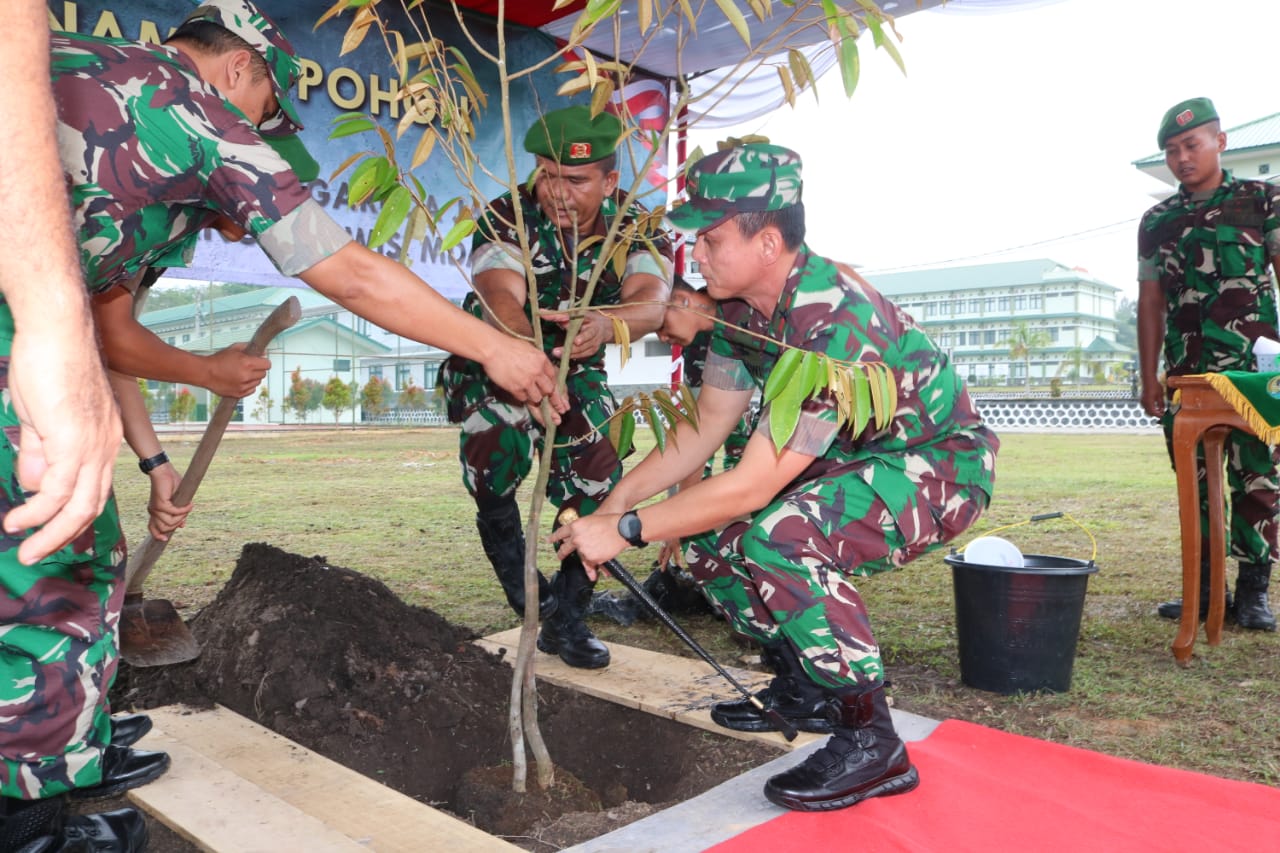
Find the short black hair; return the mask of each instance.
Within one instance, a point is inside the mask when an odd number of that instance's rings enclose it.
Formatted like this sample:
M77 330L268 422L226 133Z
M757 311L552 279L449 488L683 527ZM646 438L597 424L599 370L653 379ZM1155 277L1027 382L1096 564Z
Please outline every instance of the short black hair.
M778 229L788 250L798 249L803 243L806 229L803 202L798 203L778 210L742 212L734 216L741 234L745 237L752 237L770 225Z
M255 82L270 77L270 70L265 59L253 46L239 36L219 24L205 20L188 21L179 27L165 40L166 44L176 40L182 40L190 43L203 53L218 56L237 50L247 50L251 57L251 79Z

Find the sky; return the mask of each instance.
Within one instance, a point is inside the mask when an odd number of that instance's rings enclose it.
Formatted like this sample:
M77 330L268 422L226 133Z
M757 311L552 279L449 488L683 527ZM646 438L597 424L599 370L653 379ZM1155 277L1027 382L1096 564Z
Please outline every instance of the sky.
M1136 227L1141 213L1174 188L1137 170L1131 162L1157 153L1156 132L1165 110L1185 98L1205 96L1214 100L1225 130L1280 111L1276 41L1280 36L1280 1L1263 0L959 0L942 9L913 12L896 20L907 75L865 38L860 41L862 76L852 100L845 99L836 70L822 78L816 108L812 96L741 128L691 133L691 142L709 150L724 136L758 132L803 155L808 243L816 251L856 265L866 274L944 265L967 265L1045 257L1085 270L1136 299Z

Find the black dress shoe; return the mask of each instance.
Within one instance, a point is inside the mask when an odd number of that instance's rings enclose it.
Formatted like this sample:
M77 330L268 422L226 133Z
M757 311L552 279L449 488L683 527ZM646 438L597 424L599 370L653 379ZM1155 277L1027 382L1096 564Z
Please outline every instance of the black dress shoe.
M119 747L128 747L133 745L152 729L152 722L148 715L142 714L123 714L110 717L111 733L110 744Z
M59 833L42 837L19 849L16 853L145 853L149 839L149 833L144 818L137 809L125 808L116 811L68 817Z
M98 785L74 789L69 794L74 799L94 799L112 797L155 780L169 768L170 757L164 752L136 750L128 747L109 745L105 751L102 763L102 781Z

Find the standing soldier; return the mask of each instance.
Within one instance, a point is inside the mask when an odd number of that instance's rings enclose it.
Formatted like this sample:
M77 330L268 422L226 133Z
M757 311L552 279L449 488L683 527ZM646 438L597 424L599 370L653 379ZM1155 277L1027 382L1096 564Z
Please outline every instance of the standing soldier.
M622 479L596 512L556 531L561 557L575 550L593 568L631 546L697 534L687 551L690 571L736 631L759 642L777 678L756 698L804 731L832 732L827 744L796 767L767 781L764 794L774 803L797 810L834 810L870 797L912 790L919 780L889 715L882 662L855 579L890 570L946 543L968 528L990 501L998 440L983 424L952 364L913 321L848 267L814 254L804 243L801 166L797 153L771 144L753 143L721 150L693 164L688 177L689 201L669 214L676 228L697 231L694 255L729 326L717 326L704 370L697 429L682 421L664 453L653 452ZM887 424L877 429L874 419L856 434L842 423L836 398L828 391L802 402L791 436L777 449L771 433L784 419L777 400L766 406L739 465L638 510L634 507L698 470L728 435L786 348L799 348L843 361L882 363L897 385L898 405ZM773 728L756 706L742 699L713 706L713 720L734 730L763 731Z
M537 157L532 191L523 185L515 198L509 193L491 201L472 244L473 290L463 307L507 333L532 336L532 312L516 211L518 202L544 331L544 348L557 359L568 346L572 363L567 381L569 409L561 421L546 492L553 505L590 513L621 475L622 464L602 429L616 408L604 368L605 345L613 340L613 318L627 323L632 341L660 327L671 274L671 243L663 234L635 238L627 249L625 267L619 275L612 262L605 263L591 299L591 309L572 343L564 341L565 310L581 298L601 255L602 239L621 216L620 228L628 228L647 212L639 204L623 211L615 148L624 131L620 119L606 112L593 117L588 107L574 106L547 113L527 131L523 148ZM449 421L461 424L460 453L464 483L478 505L477 524L482 544L513 610L523 615L524 536L515 492L528 473L543 434L534 411L501 393L474 362L455 356L446 361L441 379L447 394ZM576 556L567 556L550 584L539 574L539 613L545 620L536 644L573 667L597 668L609 665L609 652L583 622L594 585Z
M1272 270L1280 270L1280 186L1252 180L1240 180L1222 169L1220 156L1228 143L1211 100L1199 97L1176 104L1165 114L1158 132L1158 145L1164 150L1166 164L1180 183L1178 192L1145 212L1138 233L1139 277L1138 334L1143 409L1161 420L1171 455L1173 413L1158 375L1162 344L1166 373L1176 375L1253 369L1252 344L1259 337L1277 339L1277 299ZM1229 548L1239 564L1233 605L1229 590L1227 607L1242 628L1274 631L1277 624L1268 604L1269 579L1277 548L1277 499L1280 491L1274 450L1252 434L1232 430L1224 445L1230 498ZM1208 536L1202 538L1200 578L1200 619L1207 616L1209 596ZM1209 508L1203 458L1198 469L1201 529L1207 528ZM1159 604L1158 615L1175 620L1182 616L1181 599Z

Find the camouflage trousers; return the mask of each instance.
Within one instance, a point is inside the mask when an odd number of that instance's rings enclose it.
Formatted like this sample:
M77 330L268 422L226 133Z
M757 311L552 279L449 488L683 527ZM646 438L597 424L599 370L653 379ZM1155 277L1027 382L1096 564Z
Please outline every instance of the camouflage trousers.
M0 795L23 799L47 798L74 788L94 785L101 781L100 758L111 736L106 696L117 669L117 630L123 599L124 542L113 497L91 527L75 541L34 566L20 565L16 553L23 538L4 535L0 539ZM0 413L0 515L25 500L16 476L17 421L6 391ZM8 307L0 304L0 385L6 388L13 327Z
M532 470L535 455L543 448L544 429L523 405L504 402L484 375L471 368L472 363L455 357L447 360L443 376L450 421L461 425L459 453L464 484L479 506L491 506L499 499L512 496ZM571 507L585 515L595 510L622 475L622 463L602 429L617 407L602 370L586 368L571 373L566 381L570 407L558 424L546 494L556 510Z
M1228 529L1229 555L1242 562L1271 564L1276 561L1277 539L1277 511L1280 506L1280 479L1277 474L1277 452L1253 435L1231 430L1225 441L1226 490L1229 506ZM1197 454L1197 473L1202 550L1207 558L1209 506L1204 455L1201 447ZM1168 411L1162 419L1167 446L1172 460L1172 415Z
M689 570L710 600L736 631L765 645L785 641L798 652L809 680L827 689L861 687L883 680L883 665L868 613L852 578L891 570L943 545L970 527L989 503L989 496L976 486L948 481L926 473L909 485L906 476L893 485L915 490L910 510L895 517L890 507L903 504L904 496L889 494L879 478L874 490L865 475L866 462L828 469L821 477L794 485L749 518L691 539L685 551Z

